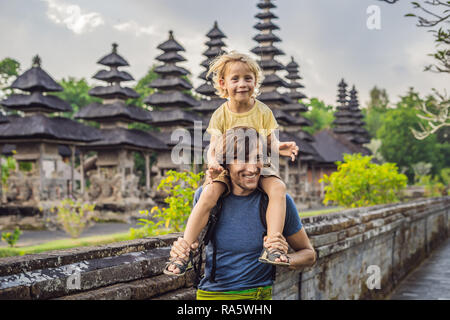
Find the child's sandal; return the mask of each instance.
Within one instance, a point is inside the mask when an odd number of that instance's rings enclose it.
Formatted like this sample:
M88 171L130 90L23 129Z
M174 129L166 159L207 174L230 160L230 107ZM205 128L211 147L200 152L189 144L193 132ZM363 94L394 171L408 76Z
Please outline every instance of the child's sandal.
M190 253L189 257L186 261L180 258L176 258L172 259L167 262L166 261L165 267L163 271L163 273L167 275L181 277L179 276L184 276L187 271L193 268L192 259L192 253ZM175 273L172 271L168 270L169 265L175 265L180 271L180 273Z
M270 251L266 248L264 248L258 260L259 262L264 263L275 265L285 266L289 266L290 265L289 258L285 253L277 249ZM284 254L285 258L286 256L287 262L280 261L276 261L274 260L278 258L280 259Z

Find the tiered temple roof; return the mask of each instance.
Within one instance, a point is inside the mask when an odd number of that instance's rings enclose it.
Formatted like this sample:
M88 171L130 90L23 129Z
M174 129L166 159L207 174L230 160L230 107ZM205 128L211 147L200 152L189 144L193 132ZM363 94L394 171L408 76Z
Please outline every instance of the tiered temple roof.
M359 103L357 95L357 90L353 84L350 94L350 100L348 101L348 105L354 119L354 123L357 127L358 135L354 137L353 142L360 145L365 144L370 142L370 137L368 131L364 128L365 122L361 119L364 117L359 107Z
M144 99L144 103L154 108L151 114L153 118L146 122L159 127L164 131L164 127L183 126L187 124L193 128L193 121L202 121L201 117L197 116L191 111L192 107L198 107L200 103L184 91L192 89L190 82L183 77L191 73L184 68L176 65L177 63L187 60L177 52L185 50L175 39L172 31L169 31L169 39L156 47L164 52L155 58L164 63L153 70L160 76L148 85L157 90Z
M108 83L107 86L97 86L90 90L89 95L104 99L102 103L92 103L84 107L76 113L75 118L92 121L100 122L101 139L89 144L90 148L95 149L101 147L116 148L119 146L126 146L136 148L140 150L157 150L166 148L165 144L152 134L147 132L135 129L128 129L128 124L134 122L140 122L144 123L152 119L150 112L142 108L132 105L127 105L125 101L129 98L136 98L140 95L131 88L121 87L121 82L135 80L128 72L118 70L118 67L129 66L128 62L118 54L117 50L118 44L112 43L112 52L100 59L97 63L101 65L109 67L109 70L99 70L92 78Z
M210 65L214 58L224 53L223 47L226 46L222 39L227 37L225 35L219 28L216 20L212 29L205 35L210 39L205 43L208 48L203 54L207 58L200 63L206 70L199 75L199 78L206 81L194 90L207 98L200 101L200 106L192 108L196 111L202 113L205 117L205 123L208 122L211 115L216 109L226 101L226 99L221 98L216 95L216 90L213 85L211 74L207 79L206 76Z
M40 140L44 139L73 144L82 143L93 141L98 139L98 131L94 128L84 125L73 120L62 117L47 117L45 113L63 112L72 111L71 106L65 101L55 96L45 94L48 92L54 92L61 91L64 89L50 77L41 67L41 58L37 55L33 58L32 67L17 77L17 79L11 84L11 88L17 89L30 93L28 94L13 94L0 103L8 109L24 111L25 116L21 117L17 115L7 116L9 122L0 125L0 140L5 140L8 142L15 140Z
M256 5L262 11L254 16L261 21L253 27L262 32L252 38L260 44L250 51L260 56L259 63L263 71L264 77L261 87L261 93L258 97L258 99L268 105L272 110L277 121L281 127L280 139L284 141L295 141L299 146L301 159L306 161L318 159L317 155L313 148L308 144L314 140L313 136L300 129L304 126L312 126L311 121L298 114L308 110L303 104L298 103L297 99L292 99L288 94L280 93L277 89L281 87L290 88L290 84L277 75L277 71L286 69L283 64L276 60L276 56L285 54L273 44L282 40L272 32L280 28L271 21L278 18L271 10L276 7L271 0L262 0ZM290 72L298 72L298 66L291 65ZM294 89L298 88L294 85Z

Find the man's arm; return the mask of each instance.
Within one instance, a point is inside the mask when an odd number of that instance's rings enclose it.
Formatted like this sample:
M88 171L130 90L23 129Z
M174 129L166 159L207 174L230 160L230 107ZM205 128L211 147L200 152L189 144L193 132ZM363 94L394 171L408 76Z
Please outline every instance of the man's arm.
M290 260L290 264L289 269L293 270L298 269L305 267L309 267L314 265L316 261L316 253L310 242L303 226L299 231L292 235L287 237L287 242L295 252L288 254Z

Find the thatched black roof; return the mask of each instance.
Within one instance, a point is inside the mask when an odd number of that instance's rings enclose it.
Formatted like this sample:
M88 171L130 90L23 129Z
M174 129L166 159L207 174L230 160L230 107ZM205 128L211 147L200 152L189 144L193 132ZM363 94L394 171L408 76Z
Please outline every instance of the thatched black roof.
M280 42L281 40L279 37L274 34L270 32L271 33L263 34L259 34L252 38L255 40L255 41L260 43L263 42Z
M109 104L104 104L95 102L88 105L82 108L73 116L77 119L81 119L100 122L110 121L114 120L128 122L144 122L151 119L151 113L145 109L132 105L128 105L123 101L119 100Z
M18 89L31 92L35 91L48 92L54 92L63 91L63 88L59 84L54 81L52 77L45 72L41 67L41 59L36 55L33 59L33 63L32 67L17 77L15 81L11 84L11 88Z
M303 139L298 135L298 132L279 132L279 140L283 142L292 141L296 142L296 143L299 148L299 152L298 159L303 162L306 161L306 162L313 161L320 162L323 160L319 154L310 142Z
M215 21L212 29L208 32L206 36L211 39L219 39L226 38L226 35L219 29L217 21Z
M182 78L158 78L154 80L148 85L149 87L161 90L188 90L192 88L192 86L189 82Z
M209 83L205 83L201 85L195 90L195 91L200 94L204 95L209 96L215 95L216 90L213 85L212 85Z
M209 57L209 58L218 56L226 52L219 47L210 47L204 52L203 53L204 56Z
M290 103L292 104L287 104L282 106L282 110L288 112L307 112L308 110L308 109L304 104L300 103Z
M117 49L118 45L114 42L112 45L112 52L109 54L100 59L97 63L103 65L111 67L128 66L129 66L128 62L122 57L121 56L117 54Z
M269 60L259 60L258 63L260 67L264 70L283 70L286 68L281 63L273 59Z
M264 11L266 12L261 12L253 16L261 20L268 19L278 19L278 17L276 15L269 11Z
M0 102L4 106L10 109L32 112L32 111L49 112L65 112L72 111L72 108L69 103L63 100L58 97L51 95L44 95L40 92L34 92L31 94L13 94L8 97L4 100Z
M177 124L189 126L193 125L195 121L199 121L203 122L201 117L190 111L175 109L177 110L153 111L152 112L152 119L146 122L152 125L163 126L173 125Z
M282 123L288 126L310 126L313 124L310 120L300 116L293 116L287 112L281 109L273 109L273 114L277 121L278 122Z
M262 85L265 86L287 87L288 87L288 83L274 73L271 74L267 75L266 75L263 80Z
M331 130L325 129L320 131L314 135L315 141L312 145L316 149L319 154L324 160L324 162L331 163L343 160L343 154L361 153L364 155L369 155L368 150L357 145L349 141L342 136L336 134Z
M11 141L15 139L22 139L37 140L41 139L58 140L63 140L73 142L88 142L93 141L99 138L99 133L98 129L88 126L67 118L61 117L54 117L50 118L40 114L37 114L25 117L21 117L16 115L8 116L9 122L4 124L0 125L0 140L4 140Z
M279 30L280 28L275 24L271 22L260 22L256 24L255 23L254 28L261 31L266 30Z
M173 35L173 31L170 30L169 33L169 39L161 44L157 46L157 48L163 50L164 52L173 51L185 51L185 49L175 40Z
M186 69L185 68L174 65L163 65L161 66L156 66L154 70L157 74L165 76L181 76L190 74L190 72Z
M157 92L150 95L144 99L144 103L145 103L151 106L164 107L174 107L187 108L200 105L199 102L189 95L179 91L172 92Z
M166 150L167 146L164 142L159 139L152 133L136 129L115 128L113 129L102 129L100 135L101 139L88 144L88 148L95 147L96 150L98 147L102 147L115 148L125 146L153 150Z
M114 84L106 87L100 86L95 87L89 90L89 95L105 99L115 99L115 98L119 99L138 98L139 94L134 90L130 88L125 88L120 86L120 85L116 83Z
M0 124L3 123L9 122L8 118L5 116L0 112Z
M284 55L285 53L281 50L272 45L268 45L264 46L258 46L252 49L251 48L251 52L257 55Z
M116 82L131 81L135 79L129 74L130 73L124 71L120 71L116 69L112 69L110 70L101 70L96 73L93 77L94 78L103 81L112 82Z
M269 9L276 8L276 4L275 6L270 0L263 0L257 4L257 7L261 9Z
M200 101L200 105L191 109L194 111L199 112L203 113L203 112L207 113L215 111L215 110L228 100L217 97L216 97L209 100L202 100Z
M260 95L256 98L266 104L276 103L287 104L292 103L292 100L288 97L282 94L275 90L276 91L264 92L260 93Z
M186 59L175 51L168 51L170 52L165 52L156 57L155 59L162 62L179 62L186 61Z

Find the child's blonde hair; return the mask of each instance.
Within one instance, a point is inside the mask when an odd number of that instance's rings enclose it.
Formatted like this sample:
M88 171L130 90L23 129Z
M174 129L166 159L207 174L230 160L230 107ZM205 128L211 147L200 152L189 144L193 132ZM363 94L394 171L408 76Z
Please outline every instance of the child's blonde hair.
M254 92L253 97L256 97L259 93L259 89L261 85L263 78L262 70L258 64L254 59L247 55L236 51L231 51L231 52L223 54L217 57L211 62L206 78L208 78L211 73L213 74L213 83L216 90L216 94L223 98L228 98L228 92L220 87L219 80L224 78L227 64L231 62L242 62L246 64L255 76L255 81L256 83Z

